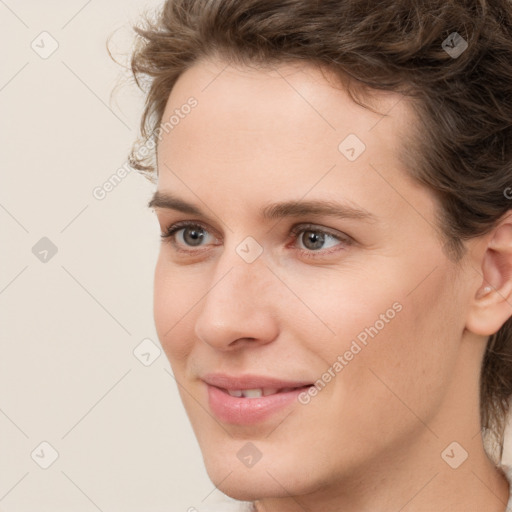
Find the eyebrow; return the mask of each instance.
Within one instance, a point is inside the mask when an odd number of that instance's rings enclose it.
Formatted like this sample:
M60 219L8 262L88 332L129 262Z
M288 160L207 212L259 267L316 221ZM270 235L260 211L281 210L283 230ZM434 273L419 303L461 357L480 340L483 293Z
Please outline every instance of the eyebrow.
M289 217L297 217L311 215L320 215L331 216L344 219L354 219L372 222L376 221L377 217L363 208L357 208L349 205L327 200L318 200L300 201L292 200L279 203L273 203L266 206L260 211L261 218L265 220L274 220ZM151 208L176 210L186 214L206 217L201 209L168 192L156 191L147 206Z

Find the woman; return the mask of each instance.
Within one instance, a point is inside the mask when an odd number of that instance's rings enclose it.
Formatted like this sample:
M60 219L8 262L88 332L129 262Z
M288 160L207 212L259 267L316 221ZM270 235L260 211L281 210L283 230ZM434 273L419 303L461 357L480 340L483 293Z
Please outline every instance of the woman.
M170 363L211 479L220 490L235 500L217 510L291 511L502 511L512 510L511 471L503 458L506 421L512 389L512 7L508 0L383 0L375 3L359 0L168 0L157 19L135 29L140 38L131 60L135 79L149 78L146 107L141 123L141 142L132 149L131 164L158 184L150 205L156 212L163 238L155 275L154 313L157 332Z

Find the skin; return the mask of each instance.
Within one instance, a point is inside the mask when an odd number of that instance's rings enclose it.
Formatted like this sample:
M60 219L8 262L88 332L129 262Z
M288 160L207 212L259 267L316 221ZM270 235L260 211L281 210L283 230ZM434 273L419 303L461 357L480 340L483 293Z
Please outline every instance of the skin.
M408 102L393 93L378 93L374 107L389 114L385 118L354 103L343 89L312 65L282 64L274 68L240 67L214 58L199 61L180 76L167 102L164 121L192 95L199 104L163 137L158 147L158 192L170 192L202 209L206 215L192 215L169 209L155 208L161 231L179 221L198 221L206 231L201 247L188 244L183 231L162 243L155 273L154 310L156 329L179 386L180 394L200 446L210 478L225 493L239 500L256 501L258 511L403 511L505 511L509 484L484 453L480 432L478 375L487 339L510 315L512 227L508 216L488 235L469 241L466 257L456 264L445 253L434 220L438 205L430 192L410 179L398 156L404 139L416 122ZM209 409L205 384L199 378L207 372L248 373L314 382L345 352L359 333L377 321L396 302L403 308L306 406L298 403L253 426L230 425L217 420ZM368 211L376 217L372 222L321 215L264 221L257 214L268 203L296 199L336 200ZM352 241L327 237L319 249L308 243L307 227L293 239L290 228L307 223ZM356 134L367 147L355 161L349 161L337 148L347 134ZM263 253L251 264L240 257L235 248L249 235L263 247ZM468 459L454 470L440 455L454 440L468 453ZM236 456L249 440L261 451L261 459L249 469Z

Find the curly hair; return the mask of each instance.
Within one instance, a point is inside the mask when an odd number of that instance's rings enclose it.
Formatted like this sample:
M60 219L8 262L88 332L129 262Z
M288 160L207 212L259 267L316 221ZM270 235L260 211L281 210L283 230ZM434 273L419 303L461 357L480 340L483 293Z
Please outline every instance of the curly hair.
M131 60L131 71L137 85L147 93L140 128L140 136L132 148L129 159L130 165L154 182L157 173L155 151L140 152L140 144L158 148L157 133L169 95L179 76L201 58L220 56L231 63L270 65L293 61L312 63L334 72L346 86L351 98L366 109L357 93L371 97L371 91L391 91L410 97L417 116L417 129L402 156L412 177L433 192L439 201L439 225L451 257L458 262L465 252L464 241L488 233L511 207L508 185L512 183L512 4L510 0L385 0L167 0L153 21L146 17L134 30L137 34ZM491 455L496 461L502 458L505 426L512 393L512 317L489 338L480 373L480 418L485 441L490 434L497 454Z

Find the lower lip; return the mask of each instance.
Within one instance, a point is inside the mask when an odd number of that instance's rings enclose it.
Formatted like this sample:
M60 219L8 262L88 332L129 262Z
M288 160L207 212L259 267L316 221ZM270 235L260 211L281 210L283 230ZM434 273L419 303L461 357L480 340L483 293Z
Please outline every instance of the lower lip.
M234 397L214 386L207 385L209 406L215 416L222 421L232 424L243 425L250 425L264 420L268 418L273 414L291 404L298 402L298 395L303 392L308 387L303 387L293 390L255 398Z

